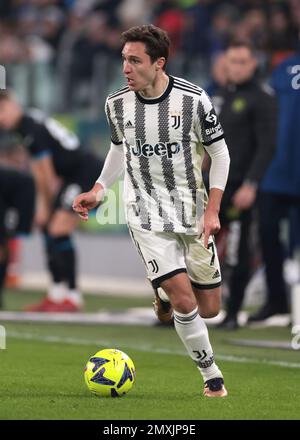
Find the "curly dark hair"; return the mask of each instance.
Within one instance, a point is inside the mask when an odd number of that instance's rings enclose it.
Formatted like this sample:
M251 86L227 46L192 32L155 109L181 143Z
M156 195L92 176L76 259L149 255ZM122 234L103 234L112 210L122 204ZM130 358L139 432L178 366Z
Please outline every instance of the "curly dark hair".
M128 42L140 42L144 43L146 48L146 52L150 57L152 63L156 61L159 57L164 57L166 61L164 68L165 69L169 54L170 41L168 35L165 31L160 28L151 24L149 25L135 26L126 31L121 34L121 41L123 46Z

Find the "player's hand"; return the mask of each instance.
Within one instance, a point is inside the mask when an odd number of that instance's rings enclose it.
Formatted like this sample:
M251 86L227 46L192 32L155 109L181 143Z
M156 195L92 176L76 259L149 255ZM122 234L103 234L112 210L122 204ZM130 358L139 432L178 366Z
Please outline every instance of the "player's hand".
M250 208L251 208L255 201L256 197L257 190L256 186L249 184L243 184L235 193L233 196L232 201L235 208L239 210L246 210Z
M218 211L217 211L210 209L206 209L204 215L200 218L199 223L199 232L200 236L204 235L204 245L206 249L208 246L209 237L218 233L219 232L221 227L219 218ZM201 228L202 226L202 230L201 232Z
M100 202L103 197L104 191L103 187L99 184L95 184L92 190L88 192L80 194L76 197L72 205L73 210L77 213L82 220L87 221L89 216L89 211L95 208Z

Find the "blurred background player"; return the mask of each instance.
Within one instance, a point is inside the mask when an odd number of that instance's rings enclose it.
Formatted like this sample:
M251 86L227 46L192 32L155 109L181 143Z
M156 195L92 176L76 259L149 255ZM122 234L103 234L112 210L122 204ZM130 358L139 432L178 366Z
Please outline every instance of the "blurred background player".
M39 110L32 110L24 111L10 91L0 91L0 127L20 135L32 159L32 171L35 179L37 191L37 205L34 223L42 229L44 236L48 267L52 277L53 282L46 297L42 302L28 307L27 311L71 312L80 310L82 303L82 297L77 287L75 251L71 236L78 223L78 218L72 210L72 202L75 196L92 185L102 168L102 161L92 153L84 151L77 136L53 119L48 117Z
M279 103L279 124L277 136L277 146L275 155L267 170L261 185L260 210L260 237L266 273L267 291L265 302L260 309L249 317L249 322L254 322L264 320L276 314L288 313L289 309L289 303L287 291L283 275L283 264L286 253L281 237L281 226L283 218L289 221L290 230L293 230L292 223L291 209L294 209L294 217L298 234L300 229L300 174L299 170L300 156L300 77L299 73L300 57L300 46L298 53L284 61L273 71L271 83L278 97Z
M30 233L33 219L35 200L35 189L33 177L24 171L19 170L8 161L4 161L1 153L2 159L0 162L0 309L3 306L2 293L5 281L9 259L9 252L8 245L10 240L15 237L23 237ZM15 139L8 135L0 134L0 149L1 151L16 147ZM9 214L12 214L9 221Z
M252 274L251 261L250 230L257 193L257 189L275 150L277 113L276 100L271 91L261 86L256 76L257 62L252 46L248 43L238 41L230 43L225 53L225 66L227 81L227 85L216 90L213 97L225 135L231 158L231 163L228 180L221 206L220 217L222 227L233 230L233 221L235 226L236 244L225 260L230 267L228 280L229 294L226 307L227 314L220 326L231 329L238 328L237 315L242 305L245 289ZM227 251L231 247L233 243L227 243ZM233 240L229 233L228 240Z
M210 397L223 397L227 396L222 373L216 364L204 318L218 315L221 299L221 275L213 238L220 228L218 213L224 188L226 184L230 160L222 129L209 98L203 89L182 79L166 74L165 70L168 59L170 42L165 31L152 25L145 25L132 28L122 34L123 50L123 72L128 85L109 95L106 102L106 112L111 131L111 148L107 156L103 171L92 190L77 197L74 202L74 209L84 220L88 219L88 211L98 203L106 189L113 183L125 166L125 206L129 230L133 241L146 266L147 274L155 290L161 286L166 293L172 306L176 331L202 376L205 384L204 395ZM205 149L211 158L210 191L208 198L202 181L201 166Z
M8 134L0 130L0 164L5 165L5 167L13 168L28 174L30 170L29 169L28 156L23 146L17 136L8 135ZM11 288L15 288L19 287L21 282L20 271L20 262L22 247L22 239L15 235L9 239L7 244L8 250L8 256L6 276L5 283L5 287ZM13 218L13 212L11 217L8 213L8 224L10 224L9 217Z

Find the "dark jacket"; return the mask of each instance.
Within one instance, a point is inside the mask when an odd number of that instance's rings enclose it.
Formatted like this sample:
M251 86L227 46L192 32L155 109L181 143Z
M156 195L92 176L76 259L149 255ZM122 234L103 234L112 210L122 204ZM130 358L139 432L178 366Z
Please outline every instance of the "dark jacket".
M253 79L240 85L231 85L218 89L212 99L224 130L226 140L230 155L231 161L228 183L235 183L240 184L246 181L250 181L259 184L272 157L275 150L276 142L277 118L277 102L271 90L266 89Z

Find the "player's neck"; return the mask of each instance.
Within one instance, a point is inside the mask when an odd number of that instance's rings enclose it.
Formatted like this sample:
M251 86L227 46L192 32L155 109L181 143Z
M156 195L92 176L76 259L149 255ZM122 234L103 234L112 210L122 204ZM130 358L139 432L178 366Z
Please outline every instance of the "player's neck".
M140 95L147 99L148 98L156 98L162 95L167 88L169 83L169 79L168 75L164 72L162 72L162 74L157 77L154 82L144 89L139 91Z

